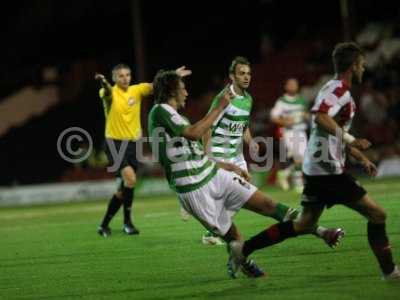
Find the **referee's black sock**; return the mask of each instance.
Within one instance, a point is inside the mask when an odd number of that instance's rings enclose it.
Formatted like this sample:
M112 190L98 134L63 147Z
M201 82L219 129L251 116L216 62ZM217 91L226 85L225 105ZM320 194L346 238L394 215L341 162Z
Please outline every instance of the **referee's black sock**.
M273 225L267 229L252 237L244 243L243 248L243 255L247 257L256 250L264 248L278 243L288 238L297 236L293 226L293 221L289 221L285 222L279 223Z
M395 266L393 260L392 253L388 238L386 232L385 227L385 223L381 224L375 224L368 222L368 228L367 226L368 234L368 239L370 246L374 253L379 263L380 267L382 271L385 275L390 274L394 270Z
M108 227L108 226L110 222L121 206L122 202L122 200L120 199L114 194L112 198L110 200L107 209L106 213L101 224L102 227Z
M122 190L123 200L124 221L124 225L125 224L131 225L132 223L131 216L131 212L134 194L134 188L129 188L124 186Z

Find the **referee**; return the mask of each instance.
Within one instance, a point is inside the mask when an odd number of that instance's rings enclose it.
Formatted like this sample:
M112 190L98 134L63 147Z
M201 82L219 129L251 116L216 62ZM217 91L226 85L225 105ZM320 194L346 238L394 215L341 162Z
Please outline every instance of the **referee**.
M112 79L115 84L113 87L102 74L96 74L95 79L99 81L101 85L99 93L103 103L106 118L105 127L105 136L106 140L105 151L111 166L117 165L116 176L122 179L119 188L110 200L102 222L97 231L101 236L106 237L111 236L110 222L121 206L123 206L124 219L123 232L128 235L139 234L139 230L134 225L131 218L131 211L134 194L134 190L136 183L136 172L138 164L136 153L136 141L142 137L142 131L140 117L140 109L142 100L153 93L153 87L151 83L142 83L131 85L131 71L130 67L124 64L118 64L112 70ZM176 73L182 77L192 74L190 70L186 70L184 66L176 69Z

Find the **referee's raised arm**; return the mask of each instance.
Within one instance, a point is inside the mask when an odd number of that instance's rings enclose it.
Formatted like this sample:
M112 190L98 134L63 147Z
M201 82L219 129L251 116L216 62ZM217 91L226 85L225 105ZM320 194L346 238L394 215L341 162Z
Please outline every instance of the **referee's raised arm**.
M109 97L107 96L111 96L112 87L110 83L107 80L103 74L97 73L96 72L94 79L95 77L95 80L99 81L101 85L104 90L104 96Z

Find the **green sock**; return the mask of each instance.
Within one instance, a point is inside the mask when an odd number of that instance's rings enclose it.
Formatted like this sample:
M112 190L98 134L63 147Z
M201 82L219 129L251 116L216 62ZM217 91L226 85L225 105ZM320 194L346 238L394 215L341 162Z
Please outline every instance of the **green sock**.
M271 217L280 222L282 222L286 214L289 209L289 207L281 203L277 203L276 209L275 213L271 215Z

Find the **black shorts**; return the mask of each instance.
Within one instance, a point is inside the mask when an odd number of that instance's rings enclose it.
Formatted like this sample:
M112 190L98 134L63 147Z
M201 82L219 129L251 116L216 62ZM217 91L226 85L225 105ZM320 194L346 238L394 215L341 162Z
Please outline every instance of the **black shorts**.
M136 141L124 141L112 139L106 139L104 147L109 163L109 167L112 167L115 175L117 176L121 176L120 171L127 166L131 166L136 172L138 163L136 152ZM125 142L128 145L124 146Z
M345 173L337 175L322 175L310 176L303 173L304 181L304 187L301 204L304 206L313 204L327 206L328 208L336 204L346 204L359 201L367 192L350 174Z

